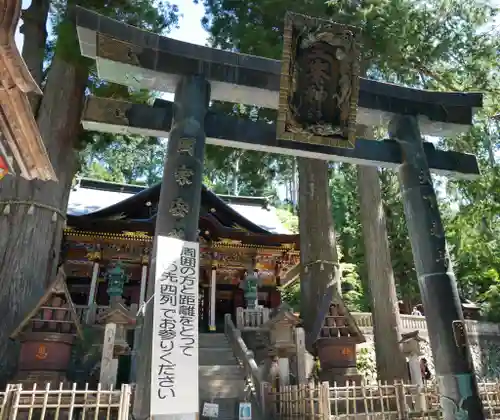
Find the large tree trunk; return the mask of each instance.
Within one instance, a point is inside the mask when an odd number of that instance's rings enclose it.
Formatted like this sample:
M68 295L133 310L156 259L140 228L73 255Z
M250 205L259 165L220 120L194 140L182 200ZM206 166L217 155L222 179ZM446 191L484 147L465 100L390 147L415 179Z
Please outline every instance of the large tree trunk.
M19 177L5 177L0 184L0 374L3 378L12 373L12 368L17 356L8 338L14 329L40 299L56 271L71 182L76 169L76 155L73 148L80 132L80 118L82 110L84 93L88 77L88 69L80 63L71 65L56 54L53 60L47 76L43 99L38 110L37 121L52 164L60 182L27 181ZM27 213L31 206L33 210L31 215ZM5 210L8 205L10 211Z
M407 379L408 373L405 358L401 352L398 343L401 338L401 324L387 233L385 216L382 201L378 168L359 165L357 169L361 219L365 250L365 256L372 309L377 370L379 380L390 381L397 379ZM369 131L365 129L365 138L366 136Z
M340 278L337 272L339 270L335 231L334 231L328 171L328 162L314 159L298 158L299 186L299 222L300 240L301 280L300 284L301 294L301 314L306 332L310 332L314 323L319 305L328 286L333 283L335 278ZM322 260L324 264L314 263Z
M24 36L24 40L22 54L24 59L31 74L36 82L41 86L43 79L43 65L45 54L47 35L46 27L50 6L50 0L32 0L30 6L22 12L23 24L19 30ZM29 95L30 102L36 113L41 97L37 95Z

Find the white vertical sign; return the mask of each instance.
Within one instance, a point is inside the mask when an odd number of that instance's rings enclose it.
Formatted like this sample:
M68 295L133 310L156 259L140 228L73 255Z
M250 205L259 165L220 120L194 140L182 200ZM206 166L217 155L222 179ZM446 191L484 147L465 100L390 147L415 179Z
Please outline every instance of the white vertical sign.
M153 324L153 336L151 376L151 416L159 416L197 413L199 409L198 390L198 290L199 266L199 244L168 237L157 237Z
M116 385L113 381L113 372L114 364L113 360L114 352L114 347L116 331L116 323L108 323L105 327L104 339L103 346L101 362L100 375L100 380L101 386L105 389L109 389L111 385Z

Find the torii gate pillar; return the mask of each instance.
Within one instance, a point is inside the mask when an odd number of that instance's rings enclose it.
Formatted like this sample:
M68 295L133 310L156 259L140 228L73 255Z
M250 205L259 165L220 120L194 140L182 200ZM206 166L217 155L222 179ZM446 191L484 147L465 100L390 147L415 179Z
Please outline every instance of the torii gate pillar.
M200 209L205 141L205 118L210 98L210 84L201 76L184 76L179 80L175 94L172 127L169 137L156 220L153 256L150 266L151 274L149 279L155 279L156 259L158 252L158 236L172 237L191 242L198 242L198 225ZM151 377L153 334L153 296L155 292L155 280L150 280L147 287L145 312L138 351L137 378L134 402L134 417L139 420L150 419L151 405ZM162 416L163 420L194 420L196 413Z
M424 152L422 139L416 117L399 115L393 118L389 127L390 136L400 144L404 160L399 169L399 175L406 219L427 325L441 399L444 420L455 420L461 413L463 419L478 420L485 420L474 371L457 285L446 246L446 240L427 160Z

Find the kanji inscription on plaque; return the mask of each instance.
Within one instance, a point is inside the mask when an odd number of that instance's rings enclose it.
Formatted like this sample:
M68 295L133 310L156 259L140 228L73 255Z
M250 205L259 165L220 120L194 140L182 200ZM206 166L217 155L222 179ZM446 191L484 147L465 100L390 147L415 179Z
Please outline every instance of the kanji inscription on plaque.
M357 104L359 91L359 47L360 29L294 13L287 13L285 20L284 43L281 74L277 131L277 138L337 147L353 147L355 139Z

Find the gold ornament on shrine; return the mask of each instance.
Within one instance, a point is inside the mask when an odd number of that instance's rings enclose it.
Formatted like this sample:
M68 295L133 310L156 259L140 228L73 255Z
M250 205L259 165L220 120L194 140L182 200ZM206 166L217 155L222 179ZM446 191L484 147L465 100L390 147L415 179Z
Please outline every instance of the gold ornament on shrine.
M357 105L359 93L359 47L360 29L353 27L339 24L329 21L288 12L285 18L284 41L280 86L277 133L279 139L336 147L354 147L356 124Z

